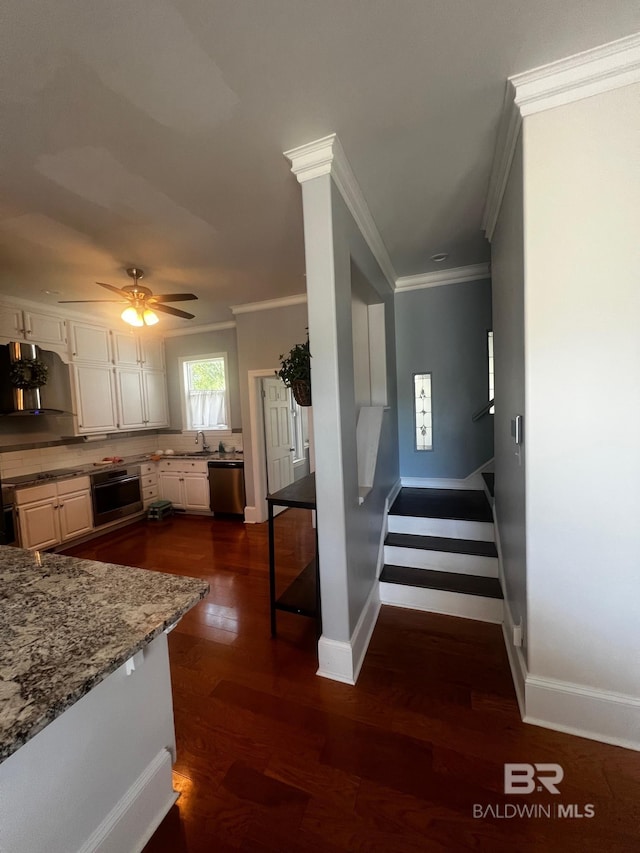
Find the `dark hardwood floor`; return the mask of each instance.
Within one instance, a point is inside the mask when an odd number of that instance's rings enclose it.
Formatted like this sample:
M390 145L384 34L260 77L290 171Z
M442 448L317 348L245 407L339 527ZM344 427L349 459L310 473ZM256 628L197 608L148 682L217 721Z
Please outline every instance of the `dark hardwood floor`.
M177 742L175 786L183 794L145 849L145 853L208 853L229 851L343 853L347 851L485 851L500 852L640 851L640 757L634 752L523 724L520 720L499 626L383 606L357 687L351 687L316 677L315 626L309 619L280 612L276 641L269 634L266 526L191 517L177 517L161 523L143 522L65 552L73 555L208 578L212 592L169 634ZM311 558L315 542L307 510L290 510L277 518L278 562L283 583ZM504 762L560 763L565 775L559 794L503 795ZM543 805L594 804L594 818L503 818L506 806ZM494 809L494 814L474 819L473 804Z

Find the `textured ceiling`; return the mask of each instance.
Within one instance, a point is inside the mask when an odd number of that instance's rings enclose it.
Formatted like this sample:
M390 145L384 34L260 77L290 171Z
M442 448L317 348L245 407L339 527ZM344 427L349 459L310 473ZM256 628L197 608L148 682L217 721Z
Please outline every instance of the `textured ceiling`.
M480 225L506 77L640 30L640 7L636 0L422 0L96 0L4 0L0 7L0 292L53 303L58 299L101 298L94 280L125 284L125 266L138 265L148 271L145 283L157 291L194 290L200 301L183 306L196 313L196 324L230 319L229 305L303 292L304 272L300 189L281 152L337 131L399 276L432 271L431 253L449 252L446 268L479 262L489 257ZM187 321L162 319L166 328L185 326ZM105 316L116 316L113 306L104 306Z

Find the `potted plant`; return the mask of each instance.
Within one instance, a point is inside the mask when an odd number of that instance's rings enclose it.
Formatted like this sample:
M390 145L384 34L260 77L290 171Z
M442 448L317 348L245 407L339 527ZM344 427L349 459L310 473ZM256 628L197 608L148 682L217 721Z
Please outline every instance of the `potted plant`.
M295 345L286 358L280 354L281 369L275 373L283 382L286 387L291 389L297 403L301 406L311 406L310 354L308 337L305 343Z

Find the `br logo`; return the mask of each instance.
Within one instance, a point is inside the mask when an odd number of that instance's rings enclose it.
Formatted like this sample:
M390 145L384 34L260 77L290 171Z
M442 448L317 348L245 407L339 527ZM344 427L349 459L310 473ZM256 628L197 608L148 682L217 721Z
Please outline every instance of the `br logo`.
M563 779L565 773L560 765L553 763L530 764L526 763L505 763L504 768L504 794L528 794L545 789L552 794L560 794L558 786Z

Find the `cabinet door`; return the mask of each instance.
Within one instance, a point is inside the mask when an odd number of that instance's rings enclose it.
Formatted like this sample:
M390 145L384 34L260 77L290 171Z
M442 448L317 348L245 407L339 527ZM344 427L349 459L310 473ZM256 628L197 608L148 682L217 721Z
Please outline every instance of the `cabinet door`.
M45 343L60 346L64 346L67 340L66 333L66 324L64 319L49 315L24 311L24 320L25 338L29 341L40 344Z
M165 373L157 371L148 371L144 370L142 374L145 408L145 423L147 427L167 426L169 421L168 416L168 411Z
M115 431L117 423L113 388L114 382L112 368L104 366L72 365L72 372L78 429L79 434L98 432Z
M24 331L22 311L6 305L0 305L0 336L8 338L12 340L20 340L24 339Z
M71 356L74 361L89 361L102 364L111 364L110 334L109 330L96 325L74 322L70 322L70 336Z
M41 549L54 546L60 542L60 531L57 504L57 497L35 503L22 505L18 509L19 526L22 547L28 549Z
M182 479L183 474L176 472L161 472L159 475L159 482L160 496L162 499L171 501L173 505L179 508L183 508Z
M122 367L139 367L141 361L139 339L137 335L131 332L113 332L113 340L114 360L116 365Z
M150 338L140 338L141 348L142 368L152 370L164 370L164 345L162 339L148 337Z
M65 495L59 497L59 521L62 542L93 530L92 504L89 490Z
M142 371L134 369L124 369L116 368L115 375L118 406L118 426L123 429L138 428L144 427L146 422L144 412Z
M210 510L210 505L208 476L200 474L183 474L184 504L186 510Z

